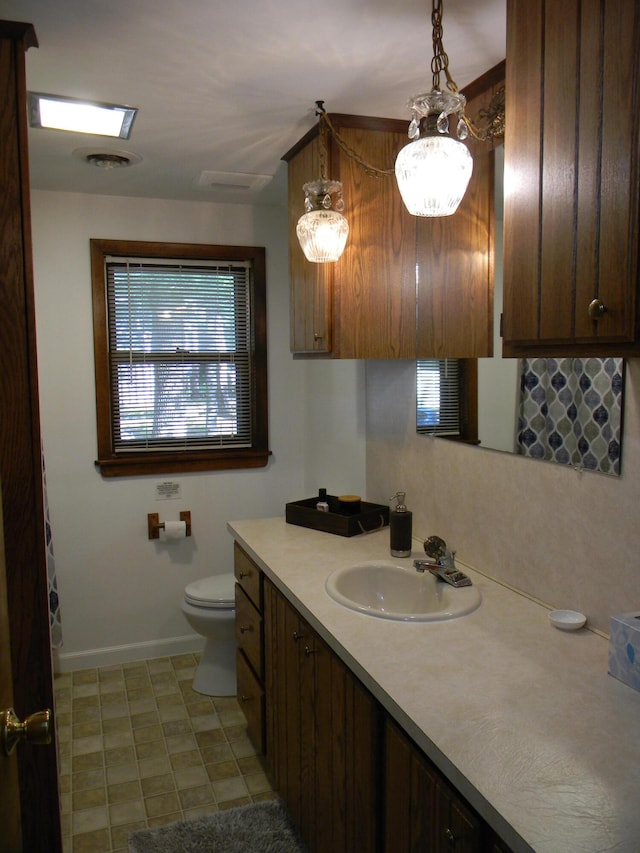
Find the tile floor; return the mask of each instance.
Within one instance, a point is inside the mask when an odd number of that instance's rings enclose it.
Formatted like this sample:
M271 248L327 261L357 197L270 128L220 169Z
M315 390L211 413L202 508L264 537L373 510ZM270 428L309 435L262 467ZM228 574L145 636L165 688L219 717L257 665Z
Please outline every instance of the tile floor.
M128 853L128 834L135 830L274 797L260 758L246 735L246 722L235 698L206 697L193 691L191 685L197 662L195 654L177 656L74 672L55 676L56 715L60 757L60 781L64 853Z

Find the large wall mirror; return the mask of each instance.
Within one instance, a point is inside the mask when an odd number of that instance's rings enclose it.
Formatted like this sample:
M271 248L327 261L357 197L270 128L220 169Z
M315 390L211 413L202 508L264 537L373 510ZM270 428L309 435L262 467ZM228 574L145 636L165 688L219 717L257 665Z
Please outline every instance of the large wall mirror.
M471 436L462 436L479 447L502 451L608 474L619 475L621 462L624 383L624 358L564 358L506 359L501 358L502 342L499 332L502 301L503 147L496 148L496 221L494 317L494 357L477 359L472 362L432 360L417 362L417 431L448 439L461 440L460 430L464 431L455 416L466 407L473 409L471 419Z

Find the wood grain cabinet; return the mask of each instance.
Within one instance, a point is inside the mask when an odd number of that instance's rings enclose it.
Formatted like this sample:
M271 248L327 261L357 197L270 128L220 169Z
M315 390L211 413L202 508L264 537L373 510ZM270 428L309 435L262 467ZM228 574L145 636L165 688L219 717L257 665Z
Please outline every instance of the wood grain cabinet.
M237 656L237 695L240 706L247 720L247 733L258 750L264 754L266 749L265 735L264 646L263 623L263 576L261 570L238 545L234 542L234 571L236 579L235 589Z
M277 790L281 793L310 850L335 853L376 852L379 848L381 744L381 710L376 701L274 586L265 579L265 599L267 755Z
M387 718L385 725L385 796L384 853L449 853L454 850L458 853L508 853L509 849L450 785L433 765L393 720Z
M317 264L306 261L296 235L296 223L304 211L303 183L320 177L318 127L314 128L283 157L288 163L291 350L296 355L347 358L479 357L492 354L494 169L491 144L473 143L474 173L464 201L455 215L436 220L410 216L403 203L392 171L398 151L408 143L408 121L334 114L329 118L346 145L369 164L392 173L374 177L343 150L330 133L327 176L343 183L343 193L350 230L345 252L336 263ZM504 62L472 85L468 114L474 115L504 75Z
M566 0L560 4L551 0L507 1L507 33L504 246L504 300L503 333L505 355L627 355L640 353L640 311L638 302L640 177L639 115L640 103L640 4L626 0Z

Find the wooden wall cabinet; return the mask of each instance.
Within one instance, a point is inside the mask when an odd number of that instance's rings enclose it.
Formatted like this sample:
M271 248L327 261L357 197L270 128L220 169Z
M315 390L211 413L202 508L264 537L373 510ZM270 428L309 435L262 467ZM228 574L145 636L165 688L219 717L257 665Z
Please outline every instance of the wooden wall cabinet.
M285 156L289 171L289 229L291 349L295 355L352 358L481 357L492 355L494 178L492 144L472 142L475 169L465 199L452 217L429 219L410 215L403 204L393 172L397 152L408 143L408 121L333 114L329 118L347 146L368 163L392 174L374 177L342 149L330 133L327 177L341 181L350 230L344 254L336 263L317 264L307 261L298 243L295 224L304 212L303 183L320 177L318 127L313 128ZM469 115L474 116L504 78L504 62L470 86Z
M506 84L504 302L503 329L504 355L627 355L640 353L640 322L638 301L640 180L639 114L640 102L640 5L626 0L565 0L532 0L526 3L507 0L507 65ZM594 299L606 308L597 320L588 311Z
M351 853L356 850L374 853L379 849L381 742L381 710L376 701L273 585L265 579L265 599L267 756L276 788L281 793L311 852Z

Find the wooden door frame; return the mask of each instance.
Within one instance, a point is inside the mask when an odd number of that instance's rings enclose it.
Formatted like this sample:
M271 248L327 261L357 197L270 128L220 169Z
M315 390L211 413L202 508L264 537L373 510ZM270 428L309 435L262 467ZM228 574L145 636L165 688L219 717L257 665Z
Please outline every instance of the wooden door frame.
M3 144L0 159L0 192L4 201L0 209L0 340L0 385L2 396L0 412L0 478L3 490L7 600L9 616L14 708L21 719L34 711L54 707L49 618L35 322L29 183L25 58L26 49L37 46L35 31L30 24L0 21L0 80L5 96L0 102L0 138ZM32 853L58 853L62 850L55 735L50 746L18 748L18 766L22 823L23 849Z

